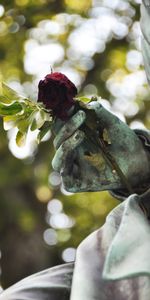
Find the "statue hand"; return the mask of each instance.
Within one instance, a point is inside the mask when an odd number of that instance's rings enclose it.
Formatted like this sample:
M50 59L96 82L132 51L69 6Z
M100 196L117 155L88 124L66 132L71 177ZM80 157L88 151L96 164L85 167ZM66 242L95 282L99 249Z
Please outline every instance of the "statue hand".
M56 122L57 134L54 143L56 149L56 153L52 162L53 168L61 174L65 189L71 192L92 191L125 189L130 191L128 193L136 192L136 186L145 182L148 178L150 171L150 167L144 146L134 131L133 131L123 122L114 115L106 110L100 103L99 101L94 101L89 103L69 119L66 124L62 127L62 123ZM88 125L89 121L88 122L89 116L93 116L93 111L95 115L95 123L91 130Z

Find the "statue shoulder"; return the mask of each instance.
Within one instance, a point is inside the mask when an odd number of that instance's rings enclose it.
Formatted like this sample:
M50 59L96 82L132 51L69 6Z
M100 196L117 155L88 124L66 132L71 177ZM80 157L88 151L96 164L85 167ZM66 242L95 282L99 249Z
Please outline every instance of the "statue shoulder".
M17 299L44 300L48 299L55 300L63 299L65 300L69 300L72 278L73 271L74 267L74 263L69 263L61 265L51 268L50 268L27 277L5 290L0 294L0 300L12 300Z

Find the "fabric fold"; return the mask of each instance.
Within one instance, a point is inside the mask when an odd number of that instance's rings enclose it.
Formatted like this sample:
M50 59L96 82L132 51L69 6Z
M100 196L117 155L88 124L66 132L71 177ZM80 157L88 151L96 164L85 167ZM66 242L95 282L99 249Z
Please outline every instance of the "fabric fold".
M109 214L103 227L90 235L82 242L78 248L77 252L72 284L70 300L111 300L113 297L113 300L132 300L136 299L149 300L150 288L150 224L139 205L140 196L132 195L124 202L117 207Z
M141 209L139 205L139 198L136 194L127 199L125 204L123 216L120 225L112 242L107 253L103 271L103 278L111 280L115 280L123 278L127 278L135 276L143 275L150 276L150 224L148 220Z

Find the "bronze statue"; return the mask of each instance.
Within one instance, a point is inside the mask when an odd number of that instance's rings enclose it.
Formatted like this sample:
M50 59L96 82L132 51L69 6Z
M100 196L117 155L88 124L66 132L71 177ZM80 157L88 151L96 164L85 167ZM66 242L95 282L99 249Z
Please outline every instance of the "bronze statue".
M150 213L150 132L142 130L132 130L115 116L106 110L101 104L99 100L88 103L81 109L73 114L67 122L63 121L56 121L54 129L56 136L54 143L56 153L52 163L54 169L60 172L66 190L73 192L108 190L119 199L122 201L107 217L106 222L103 227L99 229L86 238L78 247L75 262L48 269L24 279L1 293L0 300L27 300L38 299L44 300L48 299L53 300L63 299L78 300L135 300L150 300L150 225L149 221ZM141 27L144 34L143 41L143 54L148 81L150 82L150 30L148 26L150 15L150 1L145 0L141 6ZM87 114L92 114L94 111L95 117L95 123L91 129L86 124Z

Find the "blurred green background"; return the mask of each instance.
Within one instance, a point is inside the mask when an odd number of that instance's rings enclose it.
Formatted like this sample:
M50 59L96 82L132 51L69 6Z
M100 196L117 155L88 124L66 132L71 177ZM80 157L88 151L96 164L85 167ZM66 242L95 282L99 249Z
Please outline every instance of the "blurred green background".
M140 12L140 1L105 0L1 0L0 5L0 78L23 95L29 96L35 101L37 97L37 82L50 72L50 67L67 75L77 86L80 95L98 95L103 98L102 104L128 123L133 128L150 128L150 112L149 91L143 65L140 42L140 28L139 24ZM1 286L5 288L26 276L51 266L73 260L75 255L75 250L81 240L104 223L106 215L119 202L106 192L70 194L63 189L60 176L52 170L51 163L54 152L52 141L48 135L38 148L33 134L29 133L27 144L22 148L18 148L15 143L15 133L13 129L6 133L3 129L3 124L1 119L0 142L0 246Z

